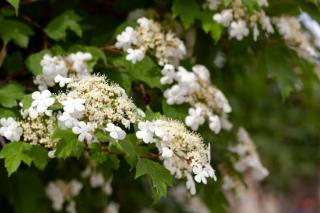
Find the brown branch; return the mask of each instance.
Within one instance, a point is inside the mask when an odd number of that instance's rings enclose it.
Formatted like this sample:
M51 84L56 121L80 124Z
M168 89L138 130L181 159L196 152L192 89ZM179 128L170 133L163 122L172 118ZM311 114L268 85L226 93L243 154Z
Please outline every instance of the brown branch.
M7 53L7 44L5 41L4 44L0 51L0 68L1 68L6 57Z
M1 135L0 138L0 144L2 147L6 145L6 143L3 137Z
M100 48L101 50L108 51L113 53L120 54L122 51L112 45L107 45L105 46Z

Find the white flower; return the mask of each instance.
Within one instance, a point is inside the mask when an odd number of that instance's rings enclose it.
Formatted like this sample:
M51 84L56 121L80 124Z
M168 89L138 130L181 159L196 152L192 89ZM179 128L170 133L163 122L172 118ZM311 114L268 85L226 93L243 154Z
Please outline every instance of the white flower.
M162 154L161 154L163 158L168 158L172 157L173 153L174 152L170 149L166 147L163 147L162 150Z
M216 90L215 96L215 100L218 106L222 109L224 113L230 113L232 109L231 110L231 106L230 106L228 101L224 95L220 90Z
M104 213L119 213L119 211L120 205L114 202L110 202L105 208L103 212Z
M181 104L187 101L186 95L187 97L188 93L188 89L186 87L179 85L173 85L171 88L167 89L164 93L164 97L165 97L167 102L169 105L176 104Z
M92 60L93 57L91 53L77 52L78 53L73 53L67 56L66 59L68 62L72 64L72 69L76 72L78 76L76 76L82 78L80 77L87 75L89 71L88 68L87 64L85 62Z
M75 113L71 114L64 112L63 114L58 117L59 125L62 129L69 128L71 128L78 125L79 121L77 118L79 116L75 116L74 117Z
M83 184L77 180L75 179L69 182L69 186L71 190L71 192L70 192L72 196L76 196L79 195L80 192L83 187Z
M196 65L192 67L192 71L202 80L206 82L209 82L210 80L210 76L209 71L205 66L201 65Z
M90 122L86 123L82 121L81 120L78 124L78 126L73 127L72 130L75 134L79 135L78 137L79 141L83 141L86 140L87 142L91 142L93 138L93 136L94 128Z
M201 167L203 166L197 165L195 166L194 166L192 170L195 175L194 179L195 179L196 182L201 183L201 182L205 184L207 184L207 182L206 178L209 177L208 173Z
M92 173L90 177L90 186L93 188L95 188L103 186L105 182L103 175L100 173Z
M39 90L44 90L55 85L55 79L58 75L63 77L67 77L68 71L67 65L64 60L63 58L55 56L54 57L47 54L45 54L42 59L40 63L42 67L42 74L36 76L34 80L34 83L38 85Z
M213 16L213 20L222 25L226 27L228 27L233 18L232 10L231 9L228 9L221 11L221 13L218 13Z
M237 21L233 21L230 26L229 30L229 34L231 38L236 38L238 40L242 40L246 35L247 37L249 33L249 29L248 29L245 21L243 20L239 20Z
M198 82L197 81L197 76L192 72L187 71L184 67L180 66L179 68L178 66L178 71L176 74L175 79L178 83L179 81L179 85L184 87L189 91L187 92L191 93L200 89L200 86Z
M49 90L45 90L40 92L38 91L32 93L32 98L33 100L31 106L28 110L29 114L31 118L36 118L39 114L44 113L48 115L52 114L51 113L51 111L47 108L54 104L55 99L51 97L51 93Z
M48 153L48 157L52 159L56 157L55 152L57 151L55 150L50 150Z
M161 84L172 84L174 80L175 76L175 70L174 66L170 64L166 64L162 70L161 73L163 76L160 80Z
M222 0L206 0L206 2L204 4L205 9L206 7L210 9L211 10L216 10L222 2Z
M125 128L130 129L130 120L128 120L124 118L121 120L121 122L124 126Z
M112 123L108 123L106 129L105 127L105 131L109 132L111 137L117 140L123 140L126 136L126 132L121 129L121 128L117 126Z
M225 56L222 52L218 52L215 57L214 60L215 67L216 65L218 68L222 68L224 65L226 61L226 57Z
M40 63L40 64L42 67L42 71L45 76L54 76L54 77L59 74L63 76L66 76L68 71L67 68L67 66L64 60L61 58L55 56L53 57L47 54L45 54L42 59Z
M262 6L268 7L269 3L268 5L268 0L257 0L257 2L259 6L264 7Z
M73 200L69 202L66 208L66 212L71 213L77 213L76 208L76 204L74 200Z
M203 113L201 108L189 108L189 115L185 118L185 122L187 126L188 126L193 130L195 131L198 130L199 126L203 124L205 121L205 117L204 119Z
M130 27L126 27L124 31L116 37L117 41L115 45L116 47L125 51L126 51L134 45L138 45L139 42L138 41L135 30L132 27L128 26Z
M46 189L46 193L48 197L49 197L52 202L52 207L55 211L59 211L62 210L64 201L64 196L62 191L58 185L54 182L50 182Z
M137 22L142 28L147 28L152 24L151 20L148 19L144 17L140 18L137 20Z
M215 182L217 180L217 178L215 174L215 170L210 166L212 165L209 164L205 165L204 170L208 175L210 177L214 179Z
M220 121L222 128L228 131L230 131L232 129L233 125L228 119L227 114L223 113L220 117Z
M274 29L271 22L270 17L268 16L263 12L261 12L260 17L260 22L262 29L269 33L274 33Z
M54 81L57 83L59 83L59 86L62 87L63 87L67 84L71 82L72 82L72 78L70 78L64 77L59 74L55 77Z
M145 117L146 116L144 112L142 112L144 111L139 108L137 108L137 114L142 117Z
M307 29L312 33L316 40L316 43L319 47L320 35L320 24L315 20L310 17L307 13L303 12L299 17L299 19L303 24L306 28Z
M22 129L17 121L16 121L11 117L7 117L9 118L1 118L0 121L0 135L6 138L7 140L12 141L19 141L22 134Z
M64 112L71 114L72 113L83 112L85 108L84 104L85 102L85 100L80 98L76 98L76 99L68 97L67 98L67 99L63 101L61 101L61 103L64 107Z
M142 139L145 143L153 143L155 141L154 136L154 123L149 121L145 121L147 122L139 122L138 126L139 130L139 131L136 132L136 136L138 139Z
M209 117L209 128L216 134L218 134L220 132L221 128L220 118L216 115L213 115Z
M141 49L135 49L129 48L127 51L128 55L127 53L126 60L130 61L134 64L139 61L142 61L145 55L145 52Z
M193 195L196 194L196 190L195 183L191 175L189 173L187 176L186 188L191 192L189 193Z

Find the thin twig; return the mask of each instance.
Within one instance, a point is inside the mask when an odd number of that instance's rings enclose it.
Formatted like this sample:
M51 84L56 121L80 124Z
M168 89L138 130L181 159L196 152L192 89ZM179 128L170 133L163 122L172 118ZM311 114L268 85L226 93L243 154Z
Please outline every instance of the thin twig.
M6 143L3 137L1 135L0 138L0 144L2 147L6 145Z
M0 68L1 68L6 57L7 53L7 44L6 41L0 51Z
M99 49L103 50L118 54L122 53L120 52L122 51L118 49L112 45L109 45L102 47Z

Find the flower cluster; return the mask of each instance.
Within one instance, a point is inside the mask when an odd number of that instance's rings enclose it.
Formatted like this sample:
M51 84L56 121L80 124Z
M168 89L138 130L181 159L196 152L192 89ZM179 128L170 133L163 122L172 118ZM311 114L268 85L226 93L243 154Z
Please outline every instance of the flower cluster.
M111 195L112 193L112 186L111 188L112 177L107 180L106 181L102 173L96 171L96 169L89 166L88 165L84 171L82 171L81 176L86 179L89 179L89 181L91 188L101 188L103 192L107 195Z
M67 86L67 90L59 94L55 95L48 90L36 91L32 93L30 106L23 110L21 110L22 118L18 123L12 118L3 118L0 122L0 135L11 141L18 141L22 135L23 141L33 144L39 144L54 150L50 153L50 157L54 157L54 151L56 145L56 141L52 139L53 132L57 126L62 129L71 128L80 141L95 142L95 131L102 130L109 134L112 139L119 140L123 140L126 136L124 129L130 129L130 125L136 122L137 118L143 116L143 112L138 109L122 88L115 84L109 84L103 76L88 75L84 75L80 78L73 76L72 80ZM81 56L77 53L68 55L68 61L73 61L74 70L85 70L80 62L75 59ZM43 61L49 56L45 55ZM55 72L56 67L50 71ZM61 57L54 56L56 59ZM56 107L53 107L54 103Z
M306 13L302 13L299 17L299 19L307 30L309 31L314 38L315 41L314 42L317 47L320 47L320 25L317 21L313 19Z
M154 143L158 149L163 161L164 167L170 171L177 178L187 178L186 186L190 190L191 194L195 194L196 190L194 180L199 183L207 184L207 178L211 178L216 179L215 172L210 164L210 148L205 146L200 136L187 130L183 124L177 121L162 118L157 120L151 121L139 122L138 126L139 130L136 133L137 138L142 140L146 143Z
M315 57L319 55L311 42L308 34L304 32L298 18L294 17L286 16L282 16L280 17L274 18L273 21L275 24L280 34L287 43L289 45L297 49L298 50L308 54L314 57Z
M236 175L231 173L232 172L225 170L227 169L222 169L223 178L222 179L222 188L223 192L230 203L232 203L243 200L247 191L247 190L243 182L240 178L240 177Z
M117 36L117 41L115 45L117 48L121 49L127 53L126 59L134 63L143 59L147 51L150 51L158 60L159 65L163 65L169 63L177 65L182 58L186 55L186 49L184 43L171 32L165 32L161 31L160 24L150 19L144 17L137 20L138 25L135 29L132 27L126 27L122 33Z
M76 213L76 204L74 200L75 197L78 196L83 187L82 183L75 179L68 182L59 179L57 180L49 183L46 189L46 192L48 197L52 202L52 207L55 211L59 211L63 210L63 207L64 203L68 203L65 210L69 213Z
M61 128L72 128L73 132L78 135L78 140L83 141L92 142L94 133L98 128L109 133L111 137L117 140L121 140L125 138L126 134L124 130L120 126L129 129L131 124L136 122L139 111L132 101L128 97L123 89L117 85L106 83L105 77L99 76L89 76L80 80L76 80L67 85L68 91L57 95L57 99L63 106L63 112L58 116L59 126Z
M241 173L248 172L252 175L253 178L257 180L261 180L265 178L269 173L267 169L262 165L257 152L256 151L253 141L252 141L247 132L244 128L239 128L237 135L238 140L238 144L230 147L229 150L233 153L237 154L238 155L238 159L234 161L234 166L235 170Z
M42 69L42 73L34 78L34 83L38 85L39 90L44 90L48 88L53 86L58 83L60 87L64 87L64 86L72 81L72 79L80 79L85 76L89 75L90 69L86 63L93 59L91 53L78 52L67 55L66 57L58 56L52 56L48 54L45 54L40 63Z
M248 36L250 31L249 28L251 28L253 33L253 37L255 41L256 41L260 33L259 28L259 24L264 33L274 34L274 29L271 22L270 17L266 15L262 8L263 7L269 6L267 0L257 0L257 3L261 8L260 10L254 10L251 14L241 0L235 0L230 3L230 7L222 10L220 13L216 13L213 17L213 20L227 28L228 26L229 37L238 39L236 40L241 40L245 37ZM215 10L220 5L221 1L208 0L206 5L208 5L209 9Z
M52 139L52 135L54 131L56 126L57 120L55 116L48 116L42 115L44 116L38 116L37 118L33 119L31 117L27 117L23 119L20 121L20 126L21 124L23 134L22 135L22 141L27 142L31 144L39 144L44 146L45 147L50 148L54 148L56 145L56 141Z
M192 106L189 109L189 114L185 119L185 123L193 130L198 130L199 126L203 124L207 119L210 129L216 134L220 132L221 128L229 130L232 126L227 119L227 114L231 112L231 107L222 92L214 86L212 84L210 80L210 75L208 69L202 65L196 65L192 67L192 71L187 71L184 67L180 66L176 69L173 65L166 64L161 72L164 76L160 79L162 84L173 84L164 92L164 96L166 99L168 104L177 104L188 103Z

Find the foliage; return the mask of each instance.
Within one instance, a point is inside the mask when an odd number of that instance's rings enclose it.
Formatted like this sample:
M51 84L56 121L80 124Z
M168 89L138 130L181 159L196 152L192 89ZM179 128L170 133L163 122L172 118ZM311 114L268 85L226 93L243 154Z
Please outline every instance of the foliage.
M317 56L310 54L307 43L284 37L271 17L298 17L303 10L313 19L320 22L319 2L315 0L269 0L269 7L261 5L255 0L241 0L246 17L263 12L270 18L275 33L266 32L261 23L256 25L259 34L255 39L253 19L247 19L248 34L242 38L232 37L231 29L213 17L225 9L230 9L235 1L224 0L214 9L210 9L206 0L171 0L167 1L129 0L105 1L65 0L62 5L59 1L30 1L8 0L0 4L0 119L12 118L20 124L34 121L28 117L28 110L35 106L31 93L38 90L35 76L44 76L42 60L47 55L63 60L72 78L78 74L72 61L70 55L81 52L89 54L90 58L78 66L94 76L105 76L109 85L122 87L130 100L146 114L144 118L139 117L127 127L124 123L116 123L125 133L125 138L120 140L113 137L104 128L96 127L92 141L82 141L72 128L62 128L57 118L52 127L48 124L50 116L38 120L47 127L44 131L50 143L36 142L22 135L18 141L7 139L14 136L4 134L5 119L0 121L0 212L51 212L53 204L46 193L48 184L60 179L66 183L76 179L82 183L81 194L68 198L60 210L66 209L72 200L76 202L78 212L101 211L111 203L118 203L122 212L138 212L151 209L161 212L189 212L185 208L190 200L189 194L183 206L174 195L174 191L178 186L187 184L177 174L168 170L162 150L159 144L146 142L137 136L142 121L155 121L167 117L185 124L195 101L169 104L166 95L168 90L178 85L179 77L175 76L170 84L163 84L164 71L159 58L166 49L157 51L157 45L166 39L171 40L166 45L170 46L175 38L179 38L186 48L184 57L178 59L178 64L190 71L197 64L203 64L208 68L210 76L207 80L211 86L222 91L232 108L228 118L233 125L231 130L221 130L219 134L215 134L208 119L194 131L191 125L186 125L187 130L202 138L205 149L211 146L209 162L216 171L217 181L209 180L207 184L197 183L197 196L210 212L227 212L229 199L222 188L225 171L229 170L245 182L245 175L234 168L235 154L230 152L230 147L237 142L237 129L242 126L246 128L255 142L263 163L269 170L269 176L264 183L269 187L287 189L297 180L315 175L320 160L319 107L320 102L319 71L319 48L315 43L315 36L306 25L301 24L302 37L306 36ZM129 29L137 30L141 25L136 21L141 15L158 22L163 36L145 46L138 42L131 42L130 48L120 48L116 45L122 32ZM63 112L65 106L56 100L71 91L69 87L60 86L53 77L53 85L47 85L55 102L44 113L52 113L58 118ZM129 49L144 50L142 60L130 61ZM102 174L103 185L92 187L97 174ZM205 104L205 97L192 92L192 97ZM40 126L34 125L30 131L36 136ZM117 114L124 105L123 101L112 113ZM90 175L84 176L85 168L90 168ZM103 193L109 186L114 192ZM219 119L226 114L218 110ZM180 56L176 51L169 59ZM96 107L97 111L104 112L105 108ZM82 117L89 120L90 112ZM208 88L203 94L211 94ZM112 93L112 101L117 99ZM188 161L192 162L193 156Z

